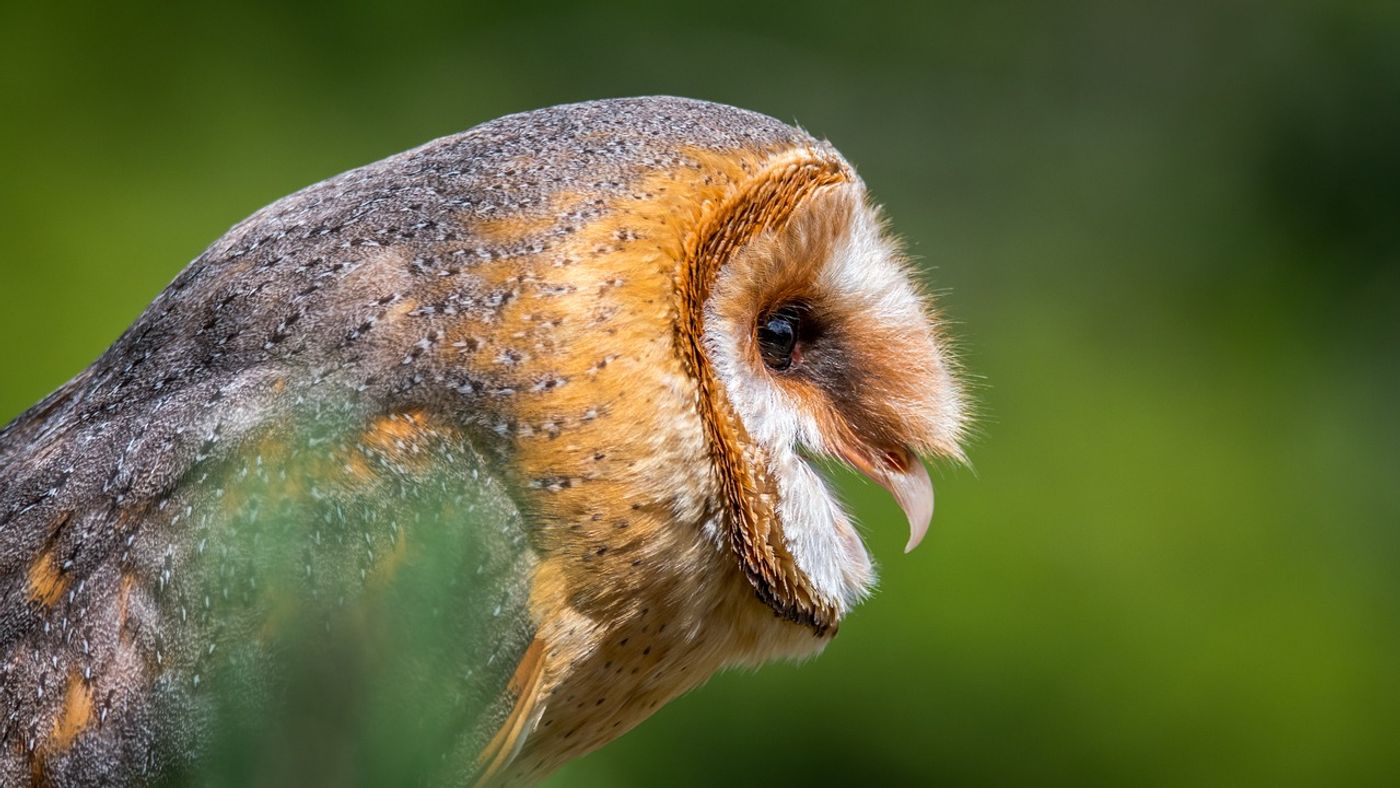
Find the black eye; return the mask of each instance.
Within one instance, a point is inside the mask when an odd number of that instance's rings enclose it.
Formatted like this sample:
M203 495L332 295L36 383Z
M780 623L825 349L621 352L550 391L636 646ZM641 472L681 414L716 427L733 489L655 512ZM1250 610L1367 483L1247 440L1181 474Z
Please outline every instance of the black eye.
M761 356L766 366L777 371L786 370L791 366L799 337L802 331L802 309L795 305L785 305L767 313L760 318L757 329L757 336Z

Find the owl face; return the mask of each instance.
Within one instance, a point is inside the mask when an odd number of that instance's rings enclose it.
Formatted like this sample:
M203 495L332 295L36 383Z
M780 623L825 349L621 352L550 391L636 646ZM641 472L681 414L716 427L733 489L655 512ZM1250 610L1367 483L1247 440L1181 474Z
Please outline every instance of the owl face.
M921 294L909 268L856 179L847 179L811 191L781 228L760 233L719 270L704 309L704 350L747 437L751 452L767 473L773 495L766 503L790 553L797 584L808 585L818 607L838 618L868 592L874 581L873 566L852 521L816 466L818 460L836 461L857 470L892 493L909 519L908 551L919 545L934 509L934 489L919 455L956 457L965 412L950 357L940 337L926 298Z

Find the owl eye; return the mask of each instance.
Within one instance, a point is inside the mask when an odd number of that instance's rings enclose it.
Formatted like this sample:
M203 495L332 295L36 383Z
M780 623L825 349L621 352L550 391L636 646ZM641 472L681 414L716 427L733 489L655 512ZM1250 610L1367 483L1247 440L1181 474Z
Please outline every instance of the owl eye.
M787 370L793 362L802 328L803 310L799 305L788 304L768 312L760 318L757 329L757 336L761 356L766 366L776 371Z

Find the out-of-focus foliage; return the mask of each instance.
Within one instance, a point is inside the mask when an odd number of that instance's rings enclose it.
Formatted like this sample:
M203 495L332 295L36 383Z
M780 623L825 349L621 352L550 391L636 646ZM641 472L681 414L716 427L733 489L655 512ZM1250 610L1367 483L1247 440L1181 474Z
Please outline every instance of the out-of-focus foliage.
M0 420L16 414L91 361L202 246L254 209L312 181L507 112L582 98L663 92L715 99L767 112L829 137L855 162L938 290L976 382L982 420L970 452L977 470L943 469L935 528L918 553L904 558L895 506L853 480L848 491L883 567L882 589L815 663L722 676L610 747L563 770L555 785L688 784L1357 784L1390 782L1400 770L1400 460L1400 298L1400 6L1366 1L1127 4L1074 0L1038 6L978 2L899 4L506 5L388 3L187 5L6 3L0 14Z
M338 410L304 407L237 453L187 476L190 517L180 524L190 553L178 558L156 598L166 615L163 641L165 673L155 682L157 695L175 709L192 709L156 749L170 758L163 786L363 786L468 784L477 771L477 754L498 730L511 705L505 689L535 632L526 615L532 558L518 508L483 456L451 434L420 440L402 457L356 448L356 418ZM190 739L201 745L203 758L181 758Z

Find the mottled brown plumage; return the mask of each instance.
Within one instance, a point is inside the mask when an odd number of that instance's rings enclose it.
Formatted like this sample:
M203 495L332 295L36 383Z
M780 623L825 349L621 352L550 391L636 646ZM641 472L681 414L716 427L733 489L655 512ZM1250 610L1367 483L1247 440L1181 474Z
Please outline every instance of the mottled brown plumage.
M447 698L442 715L405 716L403 726L422 728L403 756L433 782L532 781L624 732L720 668L817 652L874 579L859 538L802 454L829 455L863 470L900 497L918 534L933 498L916 452L956 456L963 407L943 341L896 250L883 236L856 174L830 145L762 115L703 102L649 97L587 103L510 116L317 184L253 214L194 261L98 362L0 432L0 579L0 782L135 783L193 774L232 751L251 778L335 781L357 768L355 714ZM291 699L327 665L348 671L337 692L350 712L311 714L307 746L227 744L222 732L250 719L298 718ZM771 338L800 329L778 364Z

